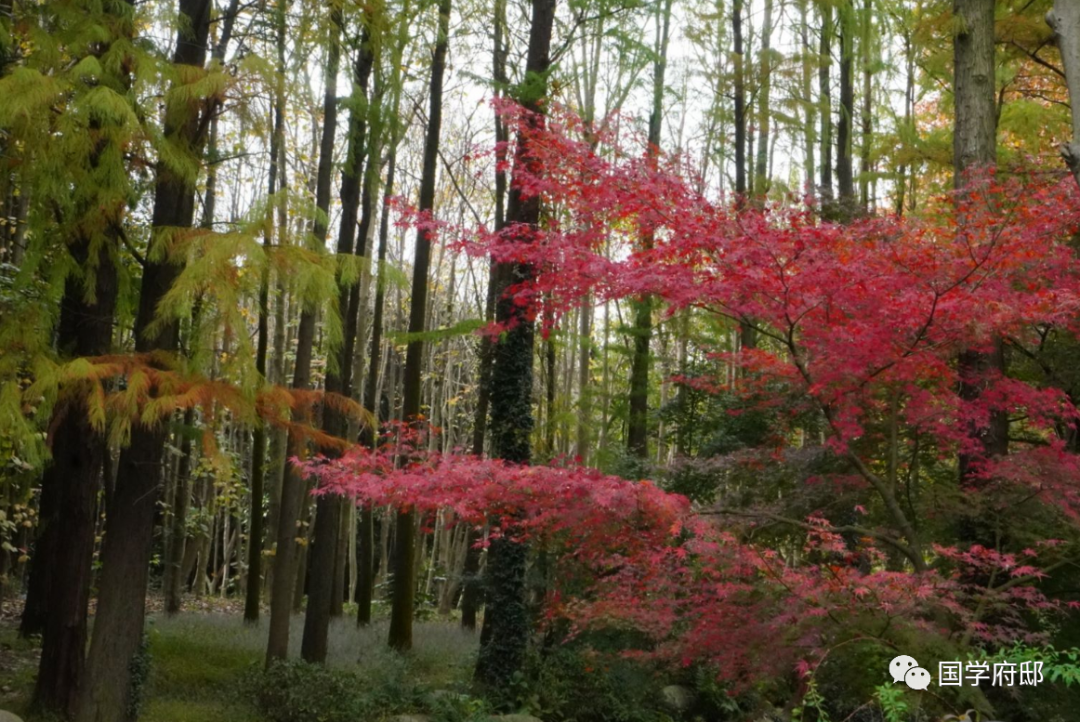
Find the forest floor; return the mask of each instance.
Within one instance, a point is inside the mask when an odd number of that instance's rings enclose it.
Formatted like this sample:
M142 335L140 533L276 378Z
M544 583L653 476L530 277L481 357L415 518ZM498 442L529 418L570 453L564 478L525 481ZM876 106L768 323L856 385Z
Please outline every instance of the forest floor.
M270 722L257 708L255 686L264 661L267 625L244 625L239 609L212 601L198 604L198 609L169 618L159 611L161 605L151 602L147 623L147 637L150 662L140 717L141 722ZM428 690L461 689L468 684L475 660L479 635L462 631L455 621L437 620L415 623L415 648L403 658L386 648L387 622L382 621L360 630L349 616L333 621L329 639L328 667L384 687L378 692L394 695L394 684L419 685ZM44 722L44 718L31 715L28 707L40 654L38 640L18 639L18 617L12 605L0 612L0 708L21 715L28 722ZM293 618L290 640L293 653L298 656L304 620L299 614ZM387 715L410 711L407 705L400 709L387 708Z

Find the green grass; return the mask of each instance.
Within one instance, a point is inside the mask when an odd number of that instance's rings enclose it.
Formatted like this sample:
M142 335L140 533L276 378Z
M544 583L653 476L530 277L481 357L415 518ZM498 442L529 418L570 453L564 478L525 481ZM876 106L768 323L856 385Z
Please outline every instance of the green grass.
M252 630L244 630L239 618L228 625L211 615L193 615L181 616L172 620L151 620L147 630L151 659L151 671L141 719L150 722L262 722L245 692L247 679L261 664L262 656L249 639ZM199 623L202 616L207 617L209 624Z
M150 616L147 625L151 671L143 694L141 722L267 722L255 707L252 680L262 669L266 645L267 620L256 626L245 625L238 615L219 613L184 613L173 618ZM327 666L350 673L368 690L377 693L415 684L423 690L465 690L469 686L479 635L461 631L456 623L445 621L416 622L414 650L404 656L391 651L386 645L388 621L384 620L359 630L351 617L332 621ZM12 691L0 698L0 708L15 712L30 722L40 721L26 712L37 670L36 641L18 639L15 629L0 629L0 655L14 661L0 665L0 686L7 685ZM298 656L303 626L302 615L292 619L290 634L291 656Z

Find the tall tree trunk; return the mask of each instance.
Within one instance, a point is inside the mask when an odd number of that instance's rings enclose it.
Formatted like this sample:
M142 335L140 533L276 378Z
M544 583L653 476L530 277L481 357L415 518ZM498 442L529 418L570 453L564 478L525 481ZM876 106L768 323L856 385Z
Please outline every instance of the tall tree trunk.
M760 76L758 86L758 110L757 115L758 143L754 185L756 198L763 201L769 190L768 160L769 155L770 121L771 63L771 40L773 20L773 0L765 0L760 53Z
M282 479L281 496L271 595L271 613L266 662L269 666L274 660L287 658L289 643L289 626L297 575L298 547L298 526L307 488L306 480L294 465L288 464ZM313 231L314 241L318 248L325 243L331 189L334 140L337 123L337 78L340 60L341 15L336 9L330 13L330 42L327 59L322 128L316 184L316 207L318 211ZM305 299L297 334L297 347L292 386L295 390L308 390L311 383L311 362L316 330L317 308ZM302 457L306 452L306 443L299 433L290 431L287 443L287 458ZM300 414L303 421L310 421L310 409L303 409ZM305 619L305 639L309 635Z
M194 423L194 409L185 410L183 422L183 438L181 442L180 455L172 523L173 527L173 539L170 558L166 560L164 590L166 613L173 616L180 611L184 579L182 578L183 562L187 546L186 529L191 493L190 487L192 446L191 435Z
M800 0L799 10L800 14L800 36L803 54L802 71L802 101L805 114L804 121L804 192L812 194L814 189L816 172L814 143L815 139L816 109L812 101L812 68L813 56L809 36L809 8L810 0Z
M247 579L244 616L245 622L257 623L259 619L262 584L263 518L264 483L267 470L267 430L265 424L260 423L255 427L252 445L251 497ZM277 191L277 182L284 127L284 68L279 64L277 72L273 113L273 120L269 153L270 157L267 185L267 194L271 199ZM269 338L269 296L270 278L269 262L262 272L258 302L258 334L256 356L256 370L266 381ZM268 254L272 246L273 223L268 221L263 245ZM283 17L277 20L278 30L278 43L282 43ZM285 0L281 0L278 15L285 15ZM273 214L274 209L272 205L266 212Z
M326 659L330 618L334 610L337 565L336 560L340 537L343 498L336 494L323 494L318 497L312 545L308 549L309 578L308 597L301 651L303 658L309 662L323 663ZM337 253L341 258L352 254L363 255L366 235L356 240L356 229L362 180L363 159L366 153L368 83L373 65L371 33L365 27L354 67L353 106L350 116L348 155L343 172L341 189L342 215L337 243ZM351 397L351 374L357 326L359 283L345 283L343 275L338 275L338 307L342 317L343 336L341 346L336 351L336 363L331 363L325 381L325 393ZM341 439L347 435L348 421L329 402L323 405L323 430ZM335 455L334 449L324 449L323 454Z
M88 659L86 677L79 691L77 722L117 722L132 713L131 665L142 640L149 563L152 549L154 520L164 444L168 433L164 426L135 423L132 428L130 446L121 453L112 504L108 507L97 611ZM135 325L135 352L160 351L173 354L178 349L179 323L169 319L151 329L160 301L171 288L182 268L173 259L148 254L143 272L139 304ZM191 228L194 218L194 181L159 160L152 217L152 229ZM208 0L181 0L179 9L181 20L172 62L201 71L206 60L211 4ZM199 157L213 101L196 104L171 104L166 109L164 136Z
M74 711L76 696L84 671L87 630L87 611L91 582L97 500L104 457L107 452L105 440L91 425L89 411L83 396L89 389L69 388L70 395L54 413L52 463L47 467L42 482L43 493L55 494L55 517L44 521L53 543L45 547L52 555L37 557L35 567L48 564L42 649L34 699L37 706L69 715ZM63 353L75 357L99 356L110 351L118 282L114 258L119 242L114 230L105 234L112 243L99 243L95 249L89 237L78 237L71 250L74 259L87 273L86 283L69 275L62 300L58 342ZM118 230L122 218L109 219ZM90 262L90 253L96 254L96 262Z
M864 214L869 214L871 203L871 179L872 171L871 162L873 119L873 52L873 24L872 20L873 0L864 0L861 22L860 53L863 76L863 87L861 129L860 170L860 204Z
M634 300L635 317L633 335L634 339L630 378L627 446L629 453L640 461L648 457L648 390L653 302L651 296ZM657 6L655 54L653 70L653 88L652 107L649 120L648 151L653 165L659 155L663 120L664 84L669 36L672 0L665 0L662 6ZM644 229L642 244L645 251L651 250L654 241L652 228Z
M836 166L838 189L838 210L842 219L849 219L852 215L856 204L852 161L854 102L853 50L855 29L854 5L852 0L847 0L838 7L839 14L841 47L840 74L840 109L837 124L837 157Z
M410 338L407 347L403 387L402 418L407 423L417 422L421 412L422 370L424 346L418 335L425 330L427 309L428 273L433 235L430 229L422 228L417 232L408 328ZM388 644L397 650L406 651L412 647L412 628L416 587L415 511L399 509L396 521L392 605ZM424 146L418 208L421 213L433 213L434 207L442 112L443 88L448 42L451 0L440 0L437 38L433 54L429 93L430 104Z
M378 396L381 359L382 336L386 289L386 272L389 226L389 202L394 192L397 146L396 109L392 121L396 125L391 130L387 175L380 220L376 289L373 314L369 371L365 380L364 405L380 422L385 420ZM366 504L361 511L359 539L358 566L357 624L361 626L370 625L374 588L374 538L375 528L373 508ZM367 444L373 447L378 443L377 428L368 430Z
M1080 4L1069 0L1055 0L1053 8L1047 15L1047 22L1054 31L1057 45L1062 59L1070 101L1072 125L1072 137L1069 143L1062 145L1061 152L1063 159L1080 186Z
M821 176L819 194L823 209L831 204L833 196L832 169L832 119L831 96L831 41L834 32L831 3L827 2L820 5L821 21L819 71L820 124L820 172Z
M495 270L497 298L495 320L510 327L495 345L491 387L500 390L491 399L491 431L493 456L515 463L527 464L531 458L530 437L533 426L532 399L534 324L524 315L524 310L504 294L506 289L533 277L534 269L528 264L499 264ZM489 547L487 571L487 604L475 677L481 685L504 692L522 665L526 648L528 627L524 593L524 582L527 551L524 544L507 536L502 536ZM518 99L526 109L534 113L528 122L538 124L546 90L545 78L550 66L550 46L556 6L556 0L533 0L530 32L525 71L527 77L542 79L528 89L529 96ZM540 200L538 196L522 197L520 189L511 184L506 215L506 230L514 240L531 241L540 218ZM513 166L520 169L530 164L532 172L540 171L530 157L528 136L518 135Z
M958 200L962 204L971 183L981 183L980 174L989 170L996 162L996 122L994 40L994 3L983 0L953 0L956 31L954 42L954 83L955 109L954 145L955 187L961 192ZM991 341L991 350L968 349L959 356L960 397L968 402L977 400L985 389L985 376L1003 373L1005 369L1003 345L999 337ZM959 475L962 484L971 482L983 459L1008 453L1008 416L1003 410L992 411L988 427L971 426L970 432L979 442L981 454L961 454L959 460ZM962 233L965 220L962 213L958 220Z
M746 158L747 140L744 40L743 35L743 16L744 0L733 0L732 13L733 46L734 98L735 148L735 189L738 197L737 202L741 202L747 191L747 162Z

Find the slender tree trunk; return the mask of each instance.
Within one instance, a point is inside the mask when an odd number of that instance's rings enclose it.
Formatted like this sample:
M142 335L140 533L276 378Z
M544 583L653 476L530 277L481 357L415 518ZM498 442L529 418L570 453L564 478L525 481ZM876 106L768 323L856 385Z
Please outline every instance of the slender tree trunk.
M290 619L297 576L298 548L297 540L307 483L297 468L289 463L282 478L280 506L271 595L271 613L266 662L268 666L275 660L286 658L288 653ZM323 123L316 180L316 205L318 212L313 230L314 242L320 245L325 243L332 177L334 139L337 123L337 76L339 67L341 22L339 13L335 11L330 16L330 43L328 52L323 110ZM311 363L316 329L317 309L306 301L300 316L292 387L297 390L308 390L311 383ZM306 443L299 433L290 431L287 443L287 458L302 457L306 454ZM301 421L310 421L310 408L300 411ZM309 635L305 619L305 639Z
M183 438L181 442L179 464L173 512L173 538L170 558L166 560L164 590L166 613L172 616L180 612L184 579L182 577L183 563L187 546L186 529L191 493L190 485L192 445L191 436L194 423L194 409L185 410L183 422Z
M852 0L846 0L839 8L841 49L840 72L840 109L837 125L837 153L836 170L837 174L839 213L844 220L852 216L856 203L854 185L852 154L852 134L854 111L853 49L855 29L854 6Z
M627 446L629 453L640 461L648 458L648 394L653 302L652 297L644 297L634 301L633 306L635 310L633 355L631 365ZM657 6L655 56L653 71L653 93L648 135L649 153L654 165L659 154L663 119L664 82L667 58L672 0L665 0L663 6ZM644 229L642 242L645 251L651 250L654 241L652 228Z
M816 174L815 149L816 135L815 131L816 119L816 110L812 98L812 66L814 55L811 48L809 33L809 12L810 0L800 0L799 8L800 18L800 37L802 49L801 87L802 101L805 114L803 128L804 150L804 191L808 194L813 194Z
M335 608L335 591L340 592L336 576L343 498L336 494L323 494L318 497L312 545L308 549L309 578L308 598L301 652L307 662L324 663L327 653L329 622ZM366 235L356 240L356 227L361 189L363 160L366 150L368 84L373 65L370 33L365 29L355 64L353 91L354 104L349 123L349 147L341 186L342 216L337 244L337 254L342 257L352 254L363 255ZM357 326L359 285L345 282L340 274L338 280L338 307L342 316L343 337L341 346L336 352L336 364L332 363L325 379L325 392L351 398L351 373ZM346 436L348 425L344 416L327 402L323 408L323 431L340 438ZM336 450L324 449L323 454L334 455Z
M491 411L493 456L514 463L527 464L531 458L530 435L533 427L532 396L534 324L504 291L510 286L531 279L535 270L527 264L499 264L496 269L497 287L496 321L511 324L495 346L491 385L500 391L492 397ZM475 676L480 685L504 692L522 666L527 643L528 625L524 594L524 583L527 548L523 543L504 535L493 542L489 549L487 572L488 600ZM544 78L550 66L550 46L556 6L555 0L533 0L530 32L525 71L528 77ZM524 197L512 183L508 198L505 229L516 241L531 241L540 217L540 200L538 196ZM538 124L547 85L530 88L528 97L519 98L525 108L534 113L529 122ZM518 135L514 159L514 168L536 163L530 157L527 136Z
M757 115L758 143L754 187L757 198L763 201L768 192L769 186L768 162L769 156L770 121L771 65L771 38L773 26L773 0L765 0L764 9L764 17L761 34L760 65L760 77L758 85L758 110Z
M428 229L420 229L417 234L408 329L409 336L404 373L402 417L407 424L417 421L421 411L423 341L414 335L424 332L426 325L428 274L433 233ZM392 608L388 644L395 649L405 651L412 647L412 628L416 586L415 513L411 510L399 510L396 522ZM418 208L421 213L432 213L435 205L436 178L442 114L443 86L448 43L451 0L440 0L437 39L433 55L429 94L430 100L427 129L425 139Z
M259 619L262 583L263 519L264 484L267 470L267 430L265 424L259 424L255 427L252 446L251 499L248 556L248 573L245 600L244 621L250 623L257 623ZM269 153L270 157L267 186L268 197L273 197L276 191L284 118L283 95L283 69L279 65L273 112L274 116ZM258 332L256 356L256 370L265 380L267 373L267 357L269 341L269 291L270 283L269 264L262 272L258 302ZM263 246L268 253L272 246L272 223L268 223ZM283 5L278 12L286 12ZM267 211L272 214L272 208Z
M864 214L869 214L871 205L871 179L872 171L871 162L873 119L873 55L872 51L873 41L873 25L872 20L873 0L865 0L862 15L862 28L860 42L863 77L863 89L861 127L860 172L860 203Z
M478 377L478 393L471 450L477 457L484 453L491 393L491 372L493 356L493 342L490 336L484 334L480 341ZM508 131L497 110L494 117L497 160L494 173L495 179L495 232L501 231L505 224L505 204L507 189L507 180L504 168ZM495 0L494 17L493 75L496 95L503 95L508 83L506 64L507 49L505 40L506 0ZM489 263L487 292L484 312L486 323L490 324L494 319L495 297L494 265Z
M739 203L745 197L747 190L747 163L746 159L747 141L745 73L744 71L743 0L733 0L732 13L733 47L734 99L735 148L735 188Z
M378 397L378 387L380 375L383 321L386 290L386 271L389 227L389 201L394 192L397 146L396 127L391 134L386 183L383 196L383 208L380 219L376 290L373 315L369 372L366 379L364 398L364 406L380 420L385 420ZM372 506L366 505L361 509L358 562L357 624L363 626L370 625L374 588L374 540L375 526ZM378 428L369 429L368 444L373 447L378 443L377 434ZM397 120L395 111L393 122Z
M827 207L832 201L833 196L832 177L832 119L831 96L831 42L833 34L832 5L826 2L820 4L821 21L819 71L820 122L821 126L820 139L821 150L820 155L820 169L821 177L819 194L823 207Z

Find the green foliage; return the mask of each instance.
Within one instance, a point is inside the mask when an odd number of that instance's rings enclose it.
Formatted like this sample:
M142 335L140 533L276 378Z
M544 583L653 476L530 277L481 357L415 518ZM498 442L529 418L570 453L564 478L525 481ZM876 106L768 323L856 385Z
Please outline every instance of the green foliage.
M128 702L127 715L129 719L138 719L143 705L146 688L151 672L151 657L149 639L144 633L137 652L130 662L130 692Z
M904 688L897 685L883 684L875 689L875 698L882 709L886 722L906 722L908 707Z
M572 721L579 722L665 722L671 713L664 709L662 690L665 683L645 664L614 654L590 652L576 645L562 645L532 652L525 667L514 683L515 705L520 709L550 722Z
M254 683L254 694L259 707L271 722L351 722L362 719L376 719L380 713L420 707L422 699L416 680L404 672L403 664L389 669L381 679L362 679L354 672L329 668L300 661L277 662L257 677Z

